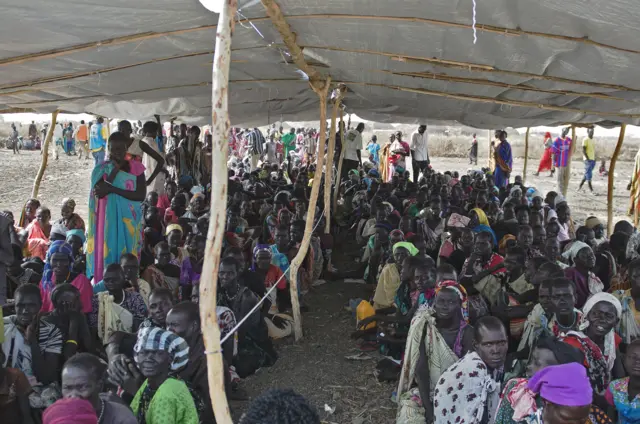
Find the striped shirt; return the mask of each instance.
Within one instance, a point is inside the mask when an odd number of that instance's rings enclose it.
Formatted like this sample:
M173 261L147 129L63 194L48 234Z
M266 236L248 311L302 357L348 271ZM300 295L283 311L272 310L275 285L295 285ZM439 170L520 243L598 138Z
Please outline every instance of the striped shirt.
M555 140L552 146L552 150L555 156L554 163L554 167L566 167L569 159L572 139L568 136L563 139L559 137Z
M16 315L3 318L5 339L2 345L3 350L5 354L5 361L4 366L18 369L24 373L31 381L34 376L31 348L29 344L25 339L23 334L16 325ZM46 353L61 354L63 345L63 336L61 330L53 324L41 319L39 325L38 343L41 353Z

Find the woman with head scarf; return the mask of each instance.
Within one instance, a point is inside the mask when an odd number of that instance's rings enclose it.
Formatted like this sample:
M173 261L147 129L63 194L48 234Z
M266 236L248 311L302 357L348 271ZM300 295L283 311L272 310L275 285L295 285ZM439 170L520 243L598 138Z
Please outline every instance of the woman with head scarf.
M85 232L85 224L81 217L74 212L76 205L75 201L69 198L65 198L62 202L61 209L61 218L57 222L65 227L70 230L76 229Z
M81 309L82 313L89 313L92 309L91 302L93 294L93 290L90 282L85 275L74 272L72 268L74 261L72 246L64 241L57 241L52 243L47 252L43 276L40 286L42 301L42 312L49 312L53 310L53 304L51 300L51 293L56 286L61 284L68 283L76 287L80 291Z
M569 331L562 340L567 343L580 349L585 356L585 365L589 377L596 393L603 394L612 377L616 378L623 377L625 373L618 348L622 339L615 333L615 329L618 325L622 310L619 300L609 293L599 293L589 298L583 309L583 314L579 323L579 331Z
M640 361L640 340L636 339L628 346L624 360L625 364L625 368L628 372L629 376L611 382L605 395L605 397L609 404L616 409L619 424L637 424L640 420L640 367L637 366Z
M45 260L47 249L49 244L52 227L51 220L51 213L49 209L45 207L39 207L35 214L35 219L26 227L27 237L27 249L29 256L36 257Z
M498 245L498 241L496 235L494 231L491 227L487 217L484 211L480 208L473 208L469 213L469 218L470 220L468 226L476 233L486 232L491 234L493 241L493 245L496 246Z
M413 244L406 242L398 242L393 245L393 263L387 263L382 270L377 285L373 300L375 309L385 309L393 306L396 293L401 283L400 276L402 265L406 257L416 255L418 251Z
M453 281L445 281L437 285L434 308L420 308L413 321L409 331L398 389L398 408L397 423L408 423L420 417L433 419L435 412L433 406L433 391L442 373L472 349L473 329L468 323L468 305L465 288Z
M630 344L635 339L640 338L640 258L629 262L626 273L630 288L626 290L617 290L612 293L619 299L622 306L622 311L620 323L618 331L625 344Z
M543 140L544 152L541 158L538 170L534 175L539 176L540 172L551 171L550 177L551 175L552 177L555 170L553 166L552 155L552 151L553 139L550 132L546 132Z
M536 413L543 405L543 399L532 392L528 386L529 380L540 371L550 366L561 365L571 363L582 364L584 357L579 350L552 337L541 337L537 341L531 353L524 378L515 378L508 381L503 391L496 415L495 424L505 424L528 423L535 419Z
M80 424L99 424L98 417L93 406L88 400L77 398L71 398L58 400L46 409L42 417L43 424L65 424L69 423Z
M481 232L475 235L474 247L471 254L464 263L460 275L460 282L468 289L472 289L478 292L492 305L496 305L501 287L501 282L507 272L504 266L504 258L492 251L492 234L485 232Z
M198 424L199 420L194 401L185 383L171 376L187 365L189 352L189 348L185 340L173 333L157 327L142 328L138 333L137 343L134 348L134 359L141 373L146 379L130 404L139 424L165 423L170 424Z
M574 265L565 270L565 276L569 279L573 281L576 287L577 300L576 307L581 309L588 297L595 294L603 291L604 285L596 275L592 272L596 263L596 258L592 249L585 243L575 240L563 254L563 257L570 259Z

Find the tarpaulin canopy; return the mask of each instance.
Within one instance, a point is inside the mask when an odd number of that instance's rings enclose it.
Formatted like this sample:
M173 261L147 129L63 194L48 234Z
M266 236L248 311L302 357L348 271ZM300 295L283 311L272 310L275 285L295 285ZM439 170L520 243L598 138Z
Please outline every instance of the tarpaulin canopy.
M350 90L344 101L349 111L372 121L413 123L429 120L454 120L477 128L516 127L570 123L640 123L640 84L637 75L640 64L640 4L635 0L476 0L477 44L473 42L474 1L470 0L350 0L276 0L293 32L307 62L335 82L345 82ZM210 119L212 51L214 47L217 15L206 10L197 0L172 1L166 0L4 0L0 22L0 112L30 110L44 112L56 109L118 117L146 118L155 115ZM230 111L233 124L264 124L268 121L317 119L317 97L296 65L260 1L240 0L232 48Z

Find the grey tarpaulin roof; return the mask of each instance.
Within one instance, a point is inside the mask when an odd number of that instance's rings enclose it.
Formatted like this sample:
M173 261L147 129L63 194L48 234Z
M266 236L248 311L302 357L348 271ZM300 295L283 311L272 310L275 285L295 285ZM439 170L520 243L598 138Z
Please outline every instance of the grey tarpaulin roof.
M473 0L277 0L309 62L337 81L346 81L350 91L345 101L349 110L365 119L387 122L414 122L426 120L452 120L478 127L550 125L571 122L624 122L640 125L640 28L640 1L628 0L477 0L478 43L473 45ZM22 108L45 112L58 108L70 112L86 112L112 116L148 117L154 115L209 118L211 66L217 16L205 10L197 0L3 0L0 18L0 110ZM239 0L240 12L251 20L236 26L233 42L230 99L232 123L318 119L317 98L294 65L286 63L287 55L281 38L258 0ZM503 104L478 101L484 99L499 99ZM506 103L523 101L526 107ZM458 95L454 98L442 97L441 93Z

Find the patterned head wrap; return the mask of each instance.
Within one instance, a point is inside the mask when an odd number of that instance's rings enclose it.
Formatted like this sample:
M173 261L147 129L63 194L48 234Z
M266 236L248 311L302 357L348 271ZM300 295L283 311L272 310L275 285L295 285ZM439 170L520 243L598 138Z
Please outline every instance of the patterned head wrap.
M137 341L134 347L134 359L139 363L139 353L143 351L156 351L160 350L168 352L170 359L170 371L176 371L188 364L189 347L184 339L171 332L158 327L147 327L139 330L138 333Z
M71 266L73 263L74 259L72 246L63 240L59 240L52 243L49 248L46 255L42 283L42 288L46 291L50 291L53 287L53 270L50 263L52 256L57 253L61 253L67 255Z
M467 293L464 287L460 284L455 281L451 280L447 280L441 282L437 284L435 291L437 295L443 289L451 289L457 293L461 301L461 310L464 321L468 323L469 319L469 315L468 298Z
M257 259L258 253L265 251L269 253L272 257L272 252L270 248L270 245L266 244L257 244L253 250L253 260Z
M55 234L56 235L63 236L61 237L66 238L68 231L67 227L60 223L57 222L51 225L50 236Z
M585 222L585 226L590 229L592 229L600 225L602 225L601 221L596 217L592 216L592 217L587 218Z
M462 228L467 227L470 221L471 220L467 217L456 213L452 213L449 218L447 222L446 226L452 228Z
M76 204L74 200L70 198L64 198L62 201L62 207L66 207L65 206L69 207L72 211L75 210Z
M180 233L184 233L182 227L178 224L171 224L167 226L166 230L165 235L169 235L172 231L176 230L182 232Z
M84 244L86 241L85 231L78 229L74 229L66 232L66 234L67 240L70 236L74 236L78 237Z
M392 230L389 235L390 238L400 236L403 241L405 237L405 236L403 232L401 230L397 229L393 230Z
M76 398L71 399L60 399L46 409L42 417L43 424L64 424L72 422L76 424L98 424L98 417L92 404L87 400Z

